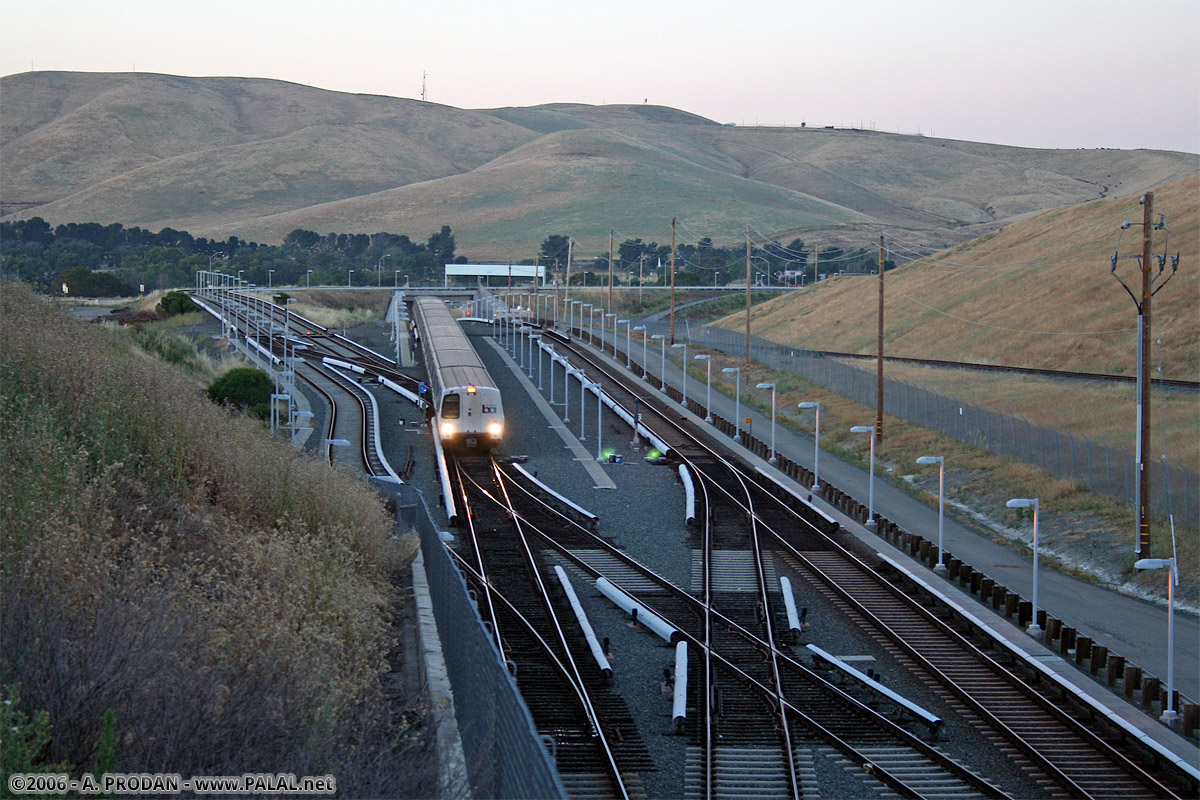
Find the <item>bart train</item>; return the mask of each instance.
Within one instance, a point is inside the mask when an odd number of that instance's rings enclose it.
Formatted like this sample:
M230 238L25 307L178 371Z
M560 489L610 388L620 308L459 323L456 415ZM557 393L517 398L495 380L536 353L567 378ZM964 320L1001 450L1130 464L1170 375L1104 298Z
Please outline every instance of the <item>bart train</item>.
M500 392L459 323L443 300L432 297L417 297L412 303L412 315L429 381L428 399L436 433L445 447L489 449L503 442L505 424Z

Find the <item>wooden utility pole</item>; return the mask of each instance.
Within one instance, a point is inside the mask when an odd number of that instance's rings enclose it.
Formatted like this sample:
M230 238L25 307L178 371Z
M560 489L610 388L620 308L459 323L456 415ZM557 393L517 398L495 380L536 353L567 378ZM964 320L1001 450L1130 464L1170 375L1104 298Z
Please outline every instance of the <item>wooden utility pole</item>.
M751 264L751 252L750 229L747 225L746 234L746 310L745 333L745 364L748 368L751 363L751 346L750 342L751 330L751 273L752 269Z
M1143 244L1140 264L1141 278L1141 300L1139 308L1138 376L1139 388L1138 416L1139 428L1137 447L1137 477L1139 481L1137 517L1138 521L1138 541L1137 554L1139 558L1151 558L1149 514L1151 496L1149 463L1151 391L1150 371L1151 363L1151 310L1152 256L1151 252L1153 192L1147 192L1143 199Z
M569 288L570 270L572 258L573 238L568 238L568 254L565 271L566 275L564 283L565 283L564 296L564 306L570 300L569 295Z
M883 371L883 357L884 340L883 336L884 304L884 275L885 253L884 236L881 234L879 243L878 292L878 322L877 345L877 407L876 430L876 444L881 443L883 438L883 402L884 394Z
M613 243L614 231L610 227L610 241L608 265L608 289L607 306L609 311L613 313L613 281L614 273L613 260L614 252ZM615 322L614 324L614 337L615 335Z
M672 236L670 262L671 281L670 298L670 344L675 344L675 268L676 246L676 218L672 218Z

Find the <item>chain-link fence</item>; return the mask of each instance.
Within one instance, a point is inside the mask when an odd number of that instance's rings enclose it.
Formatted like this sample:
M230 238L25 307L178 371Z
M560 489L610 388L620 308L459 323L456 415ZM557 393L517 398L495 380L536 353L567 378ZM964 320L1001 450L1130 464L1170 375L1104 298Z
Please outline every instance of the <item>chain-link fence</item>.
M454 697L454 710L467 764L470 796L477 798L567 798L566 792L515 683L481 620L465 581L448 555L418 490L405 484L399 488L398 507L402 521L419 532L438 633Z
M1090 490L1132 505L1135 501L1135 462L1133 453L1031 422L1026 419L935 392L884 375L884 408L887 413L987 450L1033 464L1060 478L1077 481ZM751 358L778 371L792 373L871 407L876 403L876 373L845 362L752 335ZM1151 510L1165 518L1172 513L1178 522L1192 528L1200 527L1200 481L1196 473L1161 460L1150 464ZM675 340L737 356L745 353L745 333L717 327L676 324ZM669 335L669 326L664 323L648 323L646 335ZM647 367L657 374L660 360L650 357ZM634 344L632 356L640 362L640 342ZM623 349L626 340L622 337L617 340Z

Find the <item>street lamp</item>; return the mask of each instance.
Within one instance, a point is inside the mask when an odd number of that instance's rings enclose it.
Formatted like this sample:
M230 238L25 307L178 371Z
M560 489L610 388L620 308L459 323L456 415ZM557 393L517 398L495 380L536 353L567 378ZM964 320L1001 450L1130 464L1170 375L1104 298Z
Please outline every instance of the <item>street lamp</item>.
M682 348L683 352L683 359L681 363L683 371L682 394L682 404L685 410L688 408L687 397L688 368L687 365L687 342L682 343L676 343L671 345L673 349L678 349Z
M666 336L661 334L656 334L649 337L652 339L661 341L662 357L660 372L660 390L664 392L666 391L665 382L665 354Z
M627 334L626 359L626 365L627 369L631 369L631 334L632 330L630 327L631 323L629 319L617 319L614 325L614 358L616 358L616 325L622 324L626 324Z
M1161 717L1163 721L1169 722L1177 718L1179 712L1175 709L1174 674L1174 645L1173 602L1174 586L1179 583L1177 558L1173 557L1169 559L1140 559L1135 562L1134 567L1139 570L1168 569L1167 585L1168 589L1168 641L1167 702ZM1172 532L1174 537L1174 525L1172 516Z
M312 269L308 269L306 273L306 288L310 288L311 284L311 274L313 271Z
M869 483L869 508L868 519L864 526L873 530L876 526L873 509L873 492L876 430L874 426L854 426L850 429L852 433L865 433L870 435Z
M349 288L352 284L351 282L352 280L352 275L354 271L353 269L349 269L348 272L348 281L347 285Z
M707 388L706 401L706 415L705 422L711 424L714 422L711 410L711 355L707 354L695 355L693 360L703 360L706 364L706 384Z
M387 253L380 257L377 263L377 286L381 287L382 273L382 264L383 260L391 257L391 253Z
M618 315L615 313L609 313L604 315L604 319L613 319L612 328L614 332L613 351L614 361L617 357L617 345L616 341L617 337L617 323ZM604 349L605 323L602 320L601 329L601 353Z
M541 342L542 336L539 332L530 334L531 348L536 344L538 368L538 387L539 391L543 391L542 374L542 361ZM532 364L530 370L532 378Z
M772 392L771 409L771 440L770 457L767 462L772 465L778 464L775 449L776 415L776 383L759 383L756 388L763 389L770 388Z
M740 425L740 368L732 367L727 367L722 370L723 373L735 375L735 433L733 437L736 441L741 442Z
M937 562L934 568L935 572L944 572L947 568L944 562L944 473L945 458L940 456L923 456L916 459L916 464L928 465L939 464L939 500L938 551ZM1036 608L1034 622L1036 626Z
M268 283L268 289L270 290L273 286L273 277L274 269L268 269L269 274L268 277L269 278Z
M589 327L589 342L591 341L590 330L592 318L592 312L593 304L580 301L581 303L579 311L580 313L579 321L580 333L580 337L582 340L583 330L583 309L589 309L588 325Z
M811 408L815 410L814 464L814 474L813 483L811 489L818 492L820 488L819 481L819 455L820 449L819 445L820 433L819 421L820 413L820 402L812 401L806 401L798 404L798 409L803 410Z
M647 374L647 370L646 366L647 362L647 351L649 338L646 334L646 328L643 324L638 326L634 326L632 330L641 332L643 340L643 359L641 363L641 375L644 379Z
M398 288L399 284L398 283L398 279L400 270L396 269L398 270L394 270L394 288Z
M1038 532L1039 498L1015 498L1007 501L1006 506L1010 508L1033 508L1033 574L1032 601L1032 620L1028 630L1032 635L1041 631L1038 621L1037 613L1038 609L1038 563L1039 543Z
M601 344L601 353L603 353L603 342L604 320L605 308L595 307L589 313L589 344L595 345L595 316L598 312L600 316Z

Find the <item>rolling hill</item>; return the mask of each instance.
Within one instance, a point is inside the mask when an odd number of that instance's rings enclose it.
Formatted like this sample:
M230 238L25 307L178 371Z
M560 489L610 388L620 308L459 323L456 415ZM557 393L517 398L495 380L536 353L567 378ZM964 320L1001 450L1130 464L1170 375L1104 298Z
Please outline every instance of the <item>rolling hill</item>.
M1195 154L1140 150L1039 150L856 130L732 127L662 106L593 106L563 103L535 107L466 110L406 99L332 92L280 81L224 77L191 78L141 73L31 72L0 78L0 156L5 164L0 196L5 220L40 216L50 222L93 221L185 229L197 235L279 242L291 229L424 235L446 223L454 228L461 253L476 258L526 257L550 233L568 233L580 241L583 255L606 249L609 227L622 237L667 240L672 216L686 224L683 242L707 235L717 241L738 240L748 224L762 235L819 237L822 242L863 245L885 228L921 244L954 245L1036 211L1098 199L1127 196L1198 172Z
M1136 308L1112 274L1110 255L1141 253L1140 225L1122 232L1122 221L1141 222L1142 211L1137 197L1108 199L1034 214L983 237L888 272L885 278L885 350L886 355L1134 375L1136 363ZM1154 253L1180 254L1179 270L1152 300L1153 335L1160 342L1153 355L1167 378L1200 380L1200 314L1200 174L1164 185L1154 192L1154 215L1164 214L1173 238L1156 231ZM874 275L831 277L809 288L754 307L751 324L755 334L806 348L872 354L876 352L878 282ZM1137 292L1140 288L1134 259L1118 259L1117 273ZM912 252L909 242L890 240L889 247L899 256ZM724 319L723 325L742 330L744 315ZM1170 259L1159 281L1172 273Z

